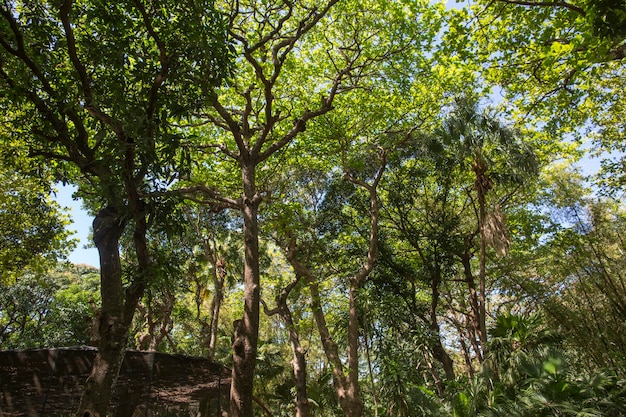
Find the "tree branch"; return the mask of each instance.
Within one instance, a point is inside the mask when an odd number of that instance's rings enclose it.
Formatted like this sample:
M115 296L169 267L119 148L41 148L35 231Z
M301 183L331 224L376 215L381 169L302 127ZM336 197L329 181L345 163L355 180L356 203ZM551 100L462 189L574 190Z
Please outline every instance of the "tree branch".
M84 66L78 57L76 46L76 42L71 24L69 20L69 14L74 0L67 0L61 5L60 12L60 17L64 30L68 46L68 51L71 62L78 75L83 95L85 98L85 108L89 114L112 128L112 129L119 138L124 136L123 130L119 124L115 122L112 118L96 106L94 102L88 75ZM77 114L70 118L75 122L79 122L78 125L83 126ZM86 143L87 136L81 139Z
M146 115L149 122L153 119L156 108L158 95L158 91L167 78L169 72L170 62L174 55L174 52L168 56L165 44L154 28L145 8L140 0L135 0L135 4L140 13L141 14L148 33L156 43L159 53L159 61L161 66L158 73L155 78L150 89L148 105L146 112ZM149 123L149 136L152 137L152 123Z
M168 191L168 193L172 193L180 195L186 199L206 204L210 201L202 200L198 200L192 195L198 193L207 196L214 202L216 201L223 204L225 208L241 209L242 205L241 201L236 200L223 196L213 189L205 185L194 185L194 186L177 189L172 191Z
M211 104L222 118L226 125L233 136L239 150L240 155L243 155L248 152L248 145L244 140L242 136L241 129L239 125L232 116L232 115L221 103L219 99L215 93L210 96Z
M521 0L495 0L497 1L509 4L513 4L517 5L533 7L562 7L568 9L577 13L582 16L586 16L586 12L581 7L562 1L543 1Z
M363 187L368 191L370 200L370 234L368 251L366 261L362 268L351 279L356 286L360 287L371 272L375 265L377 256L378 238L379 207L377 189L383 174L386 168L386 154L383 148L379 148L379 157L381 164L374 180L371 185L361 180L355 178L349 175L345 176L347 180L355 184Z

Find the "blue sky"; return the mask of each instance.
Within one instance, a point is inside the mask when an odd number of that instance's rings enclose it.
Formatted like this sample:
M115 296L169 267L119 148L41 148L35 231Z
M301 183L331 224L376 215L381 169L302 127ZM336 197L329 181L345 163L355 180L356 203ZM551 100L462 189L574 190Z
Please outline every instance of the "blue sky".
M75 187L69 186L63 186L59 184L57 187L56 200L62 207L67 207L74 222L67 228L75 233L73 237L80 240L76 249L69 255L69 261L75 264L87 264L95 267L99 267L99 258L97 249L94 247L86 248L85 246L89 244L93 247L90 237L93 218L89 216L83 208L80 200L77 201L72 199L72 194L75 190Z

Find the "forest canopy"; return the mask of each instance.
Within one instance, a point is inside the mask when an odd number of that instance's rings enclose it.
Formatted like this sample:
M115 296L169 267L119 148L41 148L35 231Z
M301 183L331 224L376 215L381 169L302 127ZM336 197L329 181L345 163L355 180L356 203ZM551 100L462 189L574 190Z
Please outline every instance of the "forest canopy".
M454 5L423 0L307 1L223 0L7 1L0 3L0 189L0 349L93 345L99 348L76 415L106 417L112 390L126 348L207 357L233 369L228 415L364 416L618 416L626 414L626 262L624 192L626 5L623 1L575 0L568 2L480 0ZM53 199L58 184L76 186L76 196L93 217L92 239L101 259L98 270L64 261L75 244L68 229L69 215Z

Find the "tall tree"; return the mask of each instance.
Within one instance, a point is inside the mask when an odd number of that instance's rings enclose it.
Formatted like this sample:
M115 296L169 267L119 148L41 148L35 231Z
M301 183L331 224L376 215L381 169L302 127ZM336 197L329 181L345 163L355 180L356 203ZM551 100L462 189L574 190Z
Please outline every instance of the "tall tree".
M511 184L520 186L538 173L539 168L537 156L528 143L524 142L516 131L504 125L495 117L484 111L479 110L476 103L467 99L460 99L451 114L445 119L442 128L434 134L439 136L450 152L449 156L462 168L469 169L473 176L473 189L477 203L476 215L479 240L479 269L478 274L479 286L475 302L474 295L470 295L470 305L477 305L476 317L478 326L477 330L483 349L487 348L487 328L486 324L487 308L486 264L487 258L487 245L491 245L502 255L506 254L508 247L508 232L498 202L493 203L489 211L487 196L490 190L499 184Z
M180 157L178 146L182 135L174 132L169 121L201 105L202 93L192 85L219 83L227 73L228 59L223 21L210 2L163 2L147 4L140 0L115 3L67 0L63 2L36 2L4 1L0 6L0 78L2 107L11 110L2 114L3 119L30 149L33 157L56 164L58 177L78 184L82 194L97 214L94 221L93 239L100 255L102 307L99 326L100 346L79 407L79 416L106 416L112 386L120 366L134 311L152 274L152 264L147 246L148 218L159 203L150 193L164 187L178 176L175 160ZM118 242L128 225L132 225L133 246L138 267L128 285L124 285Z
M275 297L276 307L272 309L268 308L266 303L262 300L265 312L269 317L278 314L286 327L289 335L289 341L292 354L292 370L296 393L295 398L296 417L309 417L311 407L307 391L307 379L305 350L302 345L299 333L295 323L294 316L288 304L288 298L290 294L301 281L302 276L296 275L285 287L281 288L279 294Z
M264 191L262 185L269 178L274 162L270 160L295 141L312 120L331 111L337 95L358 85L370 64L382 58L382 47L373 54L364 53L363 48L369 42L370 28L356 26L353 17L364 9L359 5L346 5L334 11L339 0L329 0L320 5L312 2L279 2L270 6L256 1L234 2L230 4L229 34L235 40L238 59L234 77L227 88L213 90L209 102L212 108L203 116L213 127L205 127L198 147L205 150L209 156L220 154L232 163L221 165L225 177L204 179L201 169L196 178L204 183L190 186L184 190L187 194L202 193L218 205L240 211L243 219L244 263L244 311L242 319L236 322L233 346L233 366L230 413L235 416L251 416L253 412L253 379L256 357L260 312L259 227L259 209ZM211 170L214 162L206 161L201 168Z
M386 159L385 152L381 149L379 155L381 164L370 181L357 177L355 173L345 173L345 180L364 190L369 204L369 232L366 240L367 250L362 265L348 280L345 284L348 289L347 359L345 367L342 361L338 343L334 339L329 329L322 304L319 287L322 278L312 272L314 267L302 260L297 241L292 240L286 254L287 258L293 267L296 274L305 278L308 282L311 294L311 307L317 326L323 348L332 367L334 383L340 405L345 415L357 417L362 415L363 409L359 380L359 333L360 323L357 300L359 292L374 268L376 263L378 240L378 224L379 214L378 187L386 167ZM304 259L308 257L305 252Z
M623 208L617 201L592 195L592 190L587 187L580 173L564 167L551 169L546 178L546 184L539 192L542 224L547 228L544 239L534 252L537 271L529 276L514 277L519 287L516 292L531 295L531 300L537 300L530 308L544 311L548 324L563 329L562 336L566 345L582 353L578 361L580 368L591 370L599 368L614 369L618 374L622 374L623 362L626 358L626 342L623 329L624 321L620 319L626 306L623 301L626 282L622 269L624 241L623 237L624 217Z
M420 326L426 326L432 335L426 343L427 349L443 368L446 380L453 381L455 374L452 360L446 350L441 329L441 293L444 280L451 279L456 254L467 232L466 222L461 220L466 208L464 195L459 192L458 165L441 156L443 149L439 143L426 135L415 134L405 144L407 149L399 160L391 166L388 180L384 185L384 198L383 227L385 239L381 247L381 268L373 284L376 294L386 288L389 294L399 298L407 311L399 317L404 323L404 314L414 318L414 324L409 331L418 332ZM435 370L433 376L441 393L443 389L442 379ZM428 296L427 306L422 301L426 292ZM393 322L386 323L396 329Z
M0 350L12 349L45 348L52 346L89 345L92 335L92 320L94 305L99 302L97 291L99 280L98 269L82 265L77 266L65 263L41 272L37 270L34 274L30 268L20 271L17 282L0 282Z

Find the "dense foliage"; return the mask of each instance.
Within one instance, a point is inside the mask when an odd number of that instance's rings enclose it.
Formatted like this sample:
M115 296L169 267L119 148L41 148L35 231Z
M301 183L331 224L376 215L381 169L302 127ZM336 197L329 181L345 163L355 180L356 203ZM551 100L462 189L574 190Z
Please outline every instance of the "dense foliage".
M418 0L310 1L132 1L2 2L0 26L0 142L3 152L0 168L0 349L98 344L113 378L120 346L209 357L233 368L230 415L363 416L618 416L626 414L626 214L623 207L626 31L626 8L620 1L539 2L510 0L478 1L464 8ZM51 194L57 181L78 185L78 195L94 216L94 240L103 260L100 271L59 262L72 247L65 215ZM580 172L595 154L606 158L598 176ZM104 417L106 406L99 405L90 414Z

